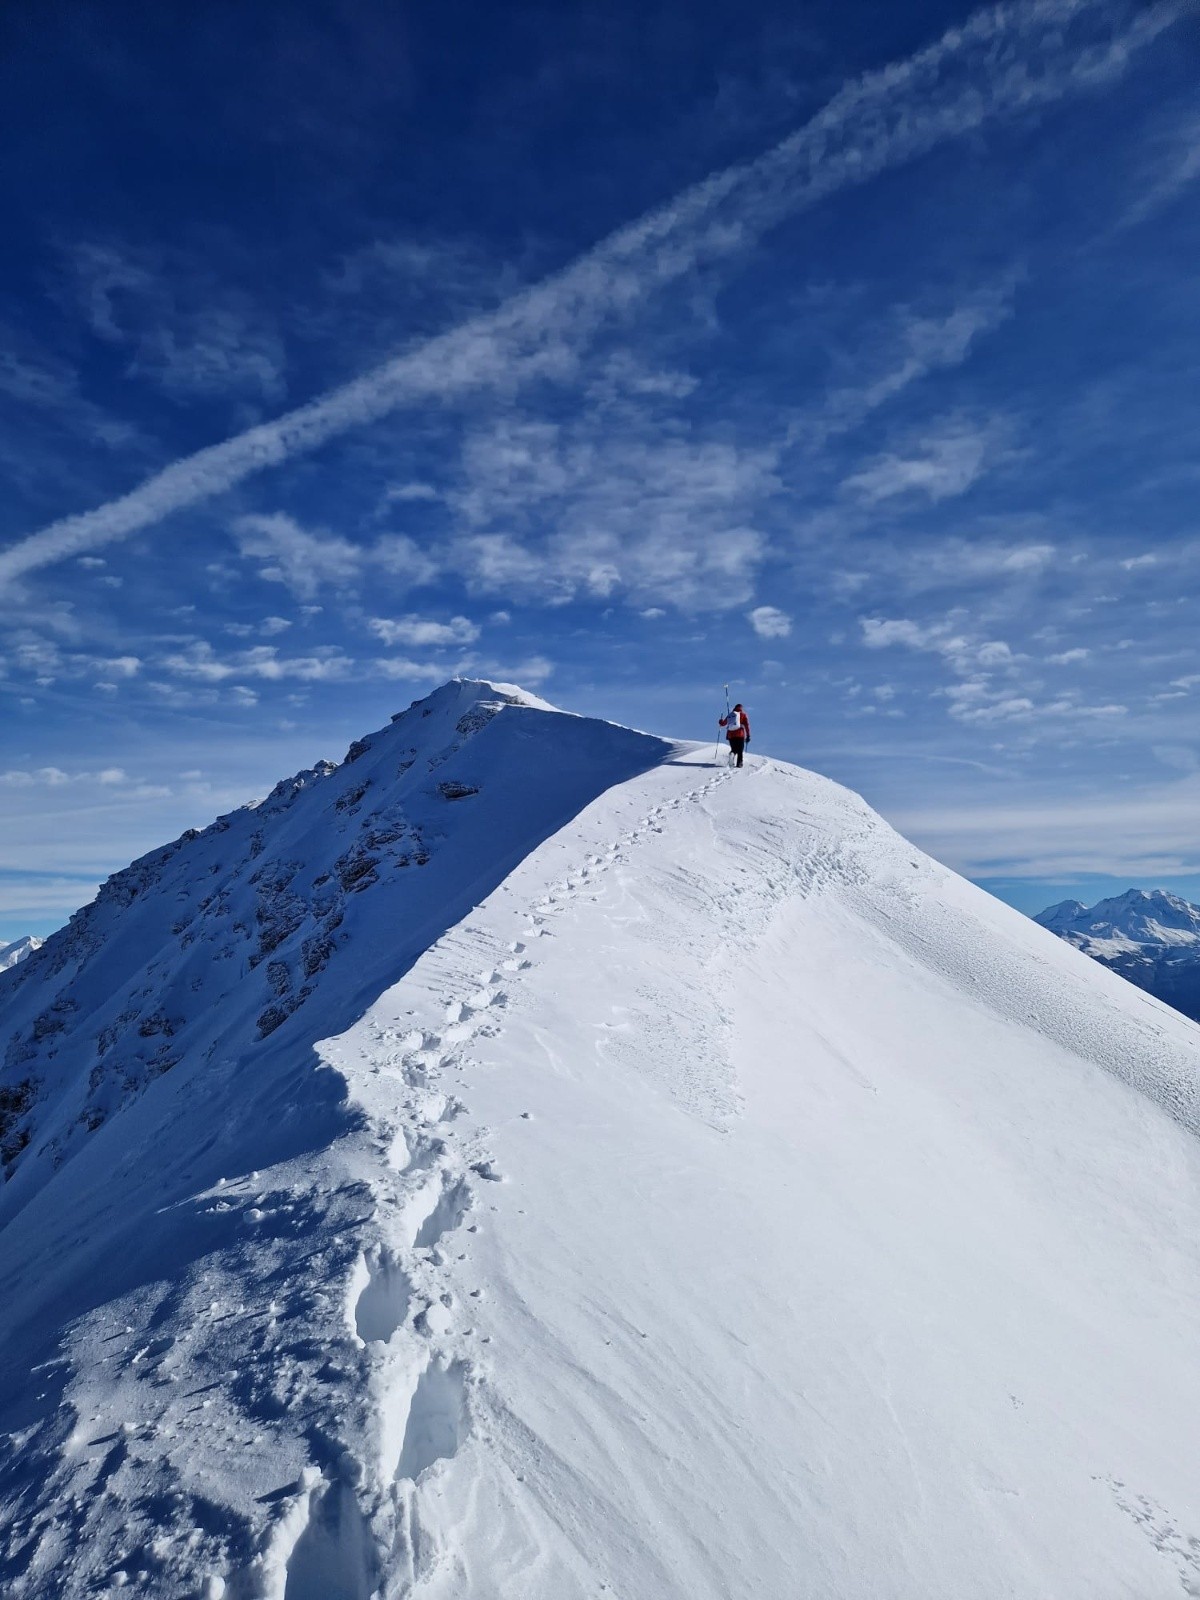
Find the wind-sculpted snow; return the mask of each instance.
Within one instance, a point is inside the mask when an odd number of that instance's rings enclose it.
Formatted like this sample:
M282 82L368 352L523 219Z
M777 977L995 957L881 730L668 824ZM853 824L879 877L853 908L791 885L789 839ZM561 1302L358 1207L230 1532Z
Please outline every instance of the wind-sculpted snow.
M711 746L681 747L516 703L478 686L441 691L394 726L234 823L247 845L216 877L222 925L246 922L200 1011L144 1045L183 1050L175 1067L126 1087L94 1133L65 1115L90 1074L89 1030L108 1020L87 979L105 946L75 966L43 951L45 989L0 990L3 1004L64 1021L40 1038L32 1129L9 1188L24 1195L0 1237L3 1338L0 1588L16 1600L70 1600L110 1592L252 1600L574 1600L605 1594L672 1600L992 1600L999 1595L1164 1597L1200 1592L1200 1473L1194 1447L1200 1295L1197 1030L910 848L856 797L819 777L755 757L741 773L711 765ZM160 932L179 857L206 864L212 830L156 865L121 914ZM164 934L110 1005L175 1022L161 949ZM326 870L343 896L329 954L305 977L305 952ZM405 835L372 845L403 801ZM189 898L196 944L212 925Z

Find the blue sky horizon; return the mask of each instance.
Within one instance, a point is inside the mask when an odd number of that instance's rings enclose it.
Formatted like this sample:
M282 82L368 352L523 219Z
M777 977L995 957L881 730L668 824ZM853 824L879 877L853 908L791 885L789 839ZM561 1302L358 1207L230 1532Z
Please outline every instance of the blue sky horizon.
M1154 885L1200 899L1200 648L1196 636L1200 293L1200 22L1184 0L1021 0L981 7L930 0L682 5L682 0L490 7L458 0L421 15L375 0L142 8L127 0L13 0L0 14L0 197L13 245L0 262L0 940L59 926L108 872L347 744L452 675L515 680L568 708L682 737L707 737L727 679L752 710L757 747L850 784L923 849L1023 909Z

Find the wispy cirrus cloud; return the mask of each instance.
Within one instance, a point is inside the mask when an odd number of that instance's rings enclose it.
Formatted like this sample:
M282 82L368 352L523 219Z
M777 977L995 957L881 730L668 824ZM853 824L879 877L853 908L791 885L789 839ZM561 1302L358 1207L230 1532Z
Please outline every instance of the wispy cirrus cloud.
M1159 136L1153 156L1148 162L1140 183L1142 191L1130 206L1122 219L1122 226L1136 226L1176 200L1200 178L1200 112L1193 109L1180 118L1166 133Z
M1001 327L1013 314L1018 275L1010 274L961 298L948 312L917 311L909 307L899 307L886 326L877 329L870 342L870 353L862 359L862 371L851 381L841 380L823 400L818 410L807 412L791 422L788 441L814 451L823 450L830 440L859 426L871 415L932 374L958 366L966 360L979 338Z
M29 424L49 425L54 432L98 446L105 451L127 451L145 444L137 427L87 399L82 392L79 371L70 362L39 347L26 330L0 322L0 405L6 405L6 432L19 423L16 437L8 441L4 459L18 481L37 476L42 454L29 448Z
M641 416L611 418L600 428L586 411L567 423L507 418L471 430L464 449L461 482L447 497L461 527L442 557L476 592L505 594L519 589L555 604L582 597L604 600L622 592L639 604L670 602L687 609L721 610L748 602L769 541L757 523L759 511L780 491L777 444L740 445L723 439L681 436L678 429L655 429Z
M612 235L558 274L300 408L177 461L130 492L87 513L58 520L0 553L0 583L121 539L344 433L432 397L452 402L539 378L569 383L580 351L610 319L622 317L698 265L735 257L781 219L989 124L1103 85L1122 73L1133 55L1179 18L1183 6L1167 2L1133 11L1098 0L1020 0L980 11L913 56L848 84L806 125L754 160L718 171Z
M983 875L1003 864L1005 872L1061 880L1064 875L1102 870L1128 877L1131 882L1154 883L1161 875L1200 870L1195 827L1196 808L1200 801L1200 774L1194 772L1164 783L1140 783L1131 790L1074 796L1067 806L1055 795L1008 793L967 806L952 803L916 804L899 808L892 819L907 834L918 837L936 856L969 873Z
M278 403L286 393L283 341L273 329L264 325L261 313L228 289L220 288L208 273L192 263L169 262L107 243L84 243L72 251L72 268L88 323L98 338L127 352L129 375L147 378L172 397L247 395Z
M171 793L167 786L132 778L120 767L107 767L96 770L67 770L54 766L36 768L14 768L0 771L0 786L12 790L61 790L70 787L96 789L134 799L158 798Z
M1002 440L1007 430L997 424L977 426L958 420L929 435L912 440L907 449L884 453L843 480L843 491L871 506L896 497L917 496L934 503L964 494L992 468L1005 452Z

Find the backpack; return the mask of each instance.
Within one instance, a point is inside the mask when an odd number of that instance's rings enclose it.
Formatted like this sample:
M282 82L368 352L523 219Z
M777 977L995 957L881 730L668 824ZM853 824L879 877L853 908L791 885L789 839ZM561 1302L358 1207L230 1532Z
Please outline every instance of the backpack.
M727 734L743 734L744 730L742 713L735 709L728 713L726 730Z

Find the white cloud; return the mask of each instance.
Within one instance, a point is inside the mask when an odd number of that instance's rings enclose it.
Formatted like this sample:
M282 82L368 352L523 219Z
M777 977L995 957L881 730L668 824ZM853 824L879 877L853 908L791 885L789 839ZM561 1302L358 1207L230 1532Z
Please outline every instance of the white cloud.
M786 637L792 630L792 618L779 609L769 605L762 605L752 610L746 615L757 636L767 639Z
M969 676L1014 667L1021 659L1004 640L973 638L961 628L962 612L952 612L940 622L923 624L907 618L895 619L860 618L863 642L870 649L880 649L898 645L940 656L960 675ZM974 681L983 682L987 679L976 676Z
M1078 663L1089 658L1090 649L1082 647L1076 647L1048 657L1049 663L1057 665L1069 665Z
M1010 665L1014 660L1013 652L1006 642L990 640L980 645L974 654L979 667L992 668Z
M937 628L927 628L910 619L890 619L862 618L860 622L866 646L873 649L885 648L893 644L904 644L916 649L929 649L938 633Z
M945 691L951 700L951 715L961 722L979 724L1016 721L1033 722L1072 720L1086 722L1119 718L1128 715L1128 707L1118 703L1086 704L1071 696L1062 696L1049 702L1036 702L1030 697L985 691L982 704L977 697L955 697L954 689Z
M1011 695L993 699L986 704L965 704L961 702L951 706L951 713L964 723L990 723L1030 718L1035 711L1035 704L1029 697Z
M368 620L367 628L388 647L400 644L416 648L471 644L479 637L480 628L463 615L455 616L445 623L414 615L410 615L396 619L374 618Z
M112 767L96 771L84 770L69 772L55 766L48 766L30 770L14 769L0 772L0 784L10 788L47 788L56 789L75 784L96 784L111 788L128 785L132 782L123 769Z
M27 787L38 785L53 787L69 782L69 775L58 768L49 766L35 770L11 769L0 773L0 783L13 787Z
M369 572L384 572L411 588L428 583L439 572L439 563L403 535L386 535L370 543L358 543L325 529L304 528L294 517L282 512L239 516L232 528L242 556L259 563L260 578L281 584L300 600L311 601L319 592L352 590ZM269 636L283 631L290 625L285 618L273 617L265 619L258 630ZM303 616L317 615L323 607L311 604L300 607ZM254 631L247 624L230 624L225 630L234 633Z
M127 655L114 658L93 658L90 664L94 669L102 671L110 678L119 678L128 679L137 676L143 664L139 657Z
M307 599L316 595L327 585L340 585L358 578L364 559L363 548L329 532L310 532L285 513L241 516L234 525L234 534L242 554L261 561L260 575L267 580L282 583L297 595Z
M994 431L959 426L937 436L919 441L908 454L887 453L844 480L843 489L870 505L890 498L917 493L934 502L963 494L987 472L996 455Z
M164 656L158 664L160 668L177 676L217 684L236 678L251 678L275 682L291 679L320 682L344 681L353 675L355 662L334 648L313 656L281 658L274 646L260 646L222 658L206 642L196 642L184 650Z
M372 676L392 681L437 682L444 680L447 675L445 666L411 660L390 655L372 662L369 669ZM469 663L463 662L455 670L458 676L469 670Z
M957 567L960 573L978 578L991 575L1018 574L1039 572L1055 558L1056 551L1054 546L1043 543L1012 546L983 546L973 551L968 544L957 548Z
M935 691L948 705L949 715L959 723L979 725L1014 723L1092 723L1126 717L1129 708L1117 702L1086 703L1074 692L1060 694L1051 699L1040 699L1041 682L1026 686L1016 681L1029 661L1003 640L975 638L962 629L960 613L954 613L938 622L922 623L909 618L890 619L860 618L864 644L873 650L898 646L939 656L956 679ZM1088 650L1068 651L1051 660L1068 663L1088 658Z
M574 375L574 356L611 320L696 268L741 253L774 224L834 194L1004 117L1029 111L1120 76L1134 54L1175 21L1180 11L1170 5L1148 8L1104 42L1077 45L1064 25L1076 12L1098 7L1099 0L1022 0L977 12L927 48L845 85L811 121L758 158L718 171L612 235L560 273L296 410L176 462L118 500L51 524L0 553L0 583L128 536L249 477L398 409L435 399L448 401L537 378L559 381ZM194 344L195 363L181 367L179 341L141 358L193 382L228 381L227 360L237 360L238 339L221 338L216 356ZM128 275L128 266L108 261L92 277L93 322L112 337L125 336L110 294L114 273ZM261 385L267 369L259 365L250 376Z
M553 603L584 596L604 599L620 593L637 606L671 604L686 609L723 609L746 603L768 543L753 521L761 506L780 491L774 447L739 449L727 442L649 430L627 418L599 428L587 411L559 425L507 418L469 435L463 455L462 487L448 497L468 529L454 538L447 559L475 590L485 593L522 591Z

